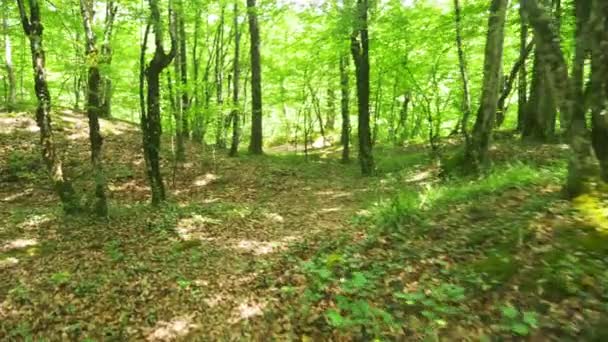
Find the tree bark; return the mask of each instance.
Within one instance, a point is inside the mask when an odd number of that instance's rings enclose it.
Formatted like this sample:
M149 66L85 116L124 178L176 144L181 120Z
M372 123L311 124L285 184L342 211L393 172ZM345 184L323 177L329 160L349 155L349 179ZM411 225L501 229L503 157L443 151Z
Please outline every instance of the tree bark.
M19 9L21 22L25 33L29 39L34 73L35 93L38 100L36 114L36 121L40 131L40 138L42 157L53 184L56 192L60 198L65 213L72 214L80 210L80 203L71 183L64 174L61 160L57 154L54 143L50 113L51 109L51 99L46 78L45 61L45 54L43 46L43 26L41 20L39 6L37 0L29 0L29 8L30 12L29 17L26 11L25 5L23 0L18 0Z
M520 58L516 61L507 77L504 82L504 86L498 101L497 108L497 118L496 123L497 127L500 127L504 121L507 107L507 100L511 93L515 79L518 78L518 75L522 67L525 67L526 60L532 50L534 46L534 42L530 42L520 54Z
M190 103L188 90L187 63L187 51L186 42L187 40L185 28L185 18L184 20L185 12L183 6L183 2L179 0L179 18L178 22L179 30L179 65L180 69L181 93L182 134L187 139L190 137L189 108Z
M341 143L343 147L341 161L347 164L350 160L350 133L351 129L350 120L350 112L349 108L350 104L350 90L349 81L348 58L345 54L340 57L340 74L341 96L341 115L342 119L341 136Z
M588 191L590 183L594 170L588 134L585 124L585 118L573 115L576 101L583 101L579 98L576 98L572 80L569 78L564 56L559 45L559 38L552 24L552 19L539 5L536 0L522 0L522 5L534 30L537 41L537 47L543 47L537 51L546 56L546 60L551 71L548 73L550 82L556 93L557 102L560 110L566 118L570 118L568 132L571 152L569 156L567 181L565 189L569 196L574 197ZM577 45L583 43L578 35L577 40ZM582 19L577 17L577 21ZM542 39L542 44L538 43Z
M102 83L98 61L99 57L99 52L96 45L96 36L93 29L93 9L94 3L86 0L80 0L80 6L85 34L85 50L87 58L88 70L88 76L87 99L86 107L89 123L89 136L91 147L91 160L93 169L95 188L95 194L96 200L94 206L94 212L101 217L106 217L108 213L107 200L105 192L106 188L106 179L103 171L102 152L103 139L100 132L100 127L99 118L102 108L101 93L100 89Z
M158 0L149 0L150 11L151 15L151 23L155 39L155 51L153 57L145 68L145 77L147 84L147 93L146 106L147 112L144 112L141 119L143 147L148 179L150 184L152 195L152 204L156 206L165 200L165 190L160 167L160 140L162 132L160 106L160 74L171 62L175 57L177 48L177 44L174 30L169 30L170 34L171 46L170 53L165 53L163 45L163 28L158 5ZM175 23L174 15L171 15L172 21ZM145 45L141 51L145 53Z
M5 64L7 76L8 83L7 85L8 89L6 101L6 111L11 112L15 109L16 101L16 80L14 67L12 59L12 49L10 37L8 28L7 12L8 2L5 2L3 8L3 19L2 17L5 52Z
M250 36L251 79L251 99L252 107L251 138L249 148L249 152L253 154L263 154L262 110L261 67L260 52L260 35L257 15L256 0L247 0L248 15Z
M462 107L463 115L458 126L457 126L454 133L462 132L465 137L468 137L468 122L471 112L471 100L469 82L465 56L462 39L462 24L461 9L459 0L454 0L456 35L456 42L458 54L460 75L463 87Z
M370 110L369 106L370 86L369 43L368 32L368 0L357 0L356 9L356 20L354 29L351 38L351 52L355 63L357 87L358 109L358 128L359 150L359 159L363 176L369 176L374 174L374 161L372 153L372 144L370 126Z
M222 6L218 27L215 49L215 70L214 68L215 78L216 102L217 106L216 127L216 146L222 149L226 147L225 134L225 128L224 120L225 122L224 111L223 89L224 71L224 49L223 45L224 41L224 30L225 8Z
M518 76L518 104L517 125L517 129L520 133L522 131L526 112L528 97L528 82L527 65L525 56L526 54L526 48L528 37L528 25L525 18L525 14L521 5L519 9L520 21L520 59L522 62Z
M114 0L108 0L106 4L106 13L104 26L103 41L101 45L101 55L100 62L102 69L109 69L112 59L112 48L111 44L113 31L114 22L118 8L114 3ZM112 80L106 71L105 76L102 72L101 79L101 104L100 117L105 118L110 118L112 115L111 105L112 91Z
M608 51L606 50L608 46L608 5L605 1L593 0L590 23L591 27L590 33L591 41L591 54L592 58L591 69L591 81L590 88L592 96L591 104L592 120L592 144L600 165L600 175L603 181L608 181L608 105L607 101L608 91Z
M488 23L488 30L485 50L484 71L483 84L481 102L478 112L472 136L466 143L465 156L465 167L472 172L476 172L489 161L488 153L497 105L499 95L502 64L504 36L504 30L508 0L492 0L490 8L490 15Z
M234 6L234 46L233 73L233 90L233 107L231 115L232 117L232 137L229 155L235 157L238 153L238 149L240 138L240 125L239 102L239 90L240 68L240 35L238 19L239 16L238 1L234 1Z

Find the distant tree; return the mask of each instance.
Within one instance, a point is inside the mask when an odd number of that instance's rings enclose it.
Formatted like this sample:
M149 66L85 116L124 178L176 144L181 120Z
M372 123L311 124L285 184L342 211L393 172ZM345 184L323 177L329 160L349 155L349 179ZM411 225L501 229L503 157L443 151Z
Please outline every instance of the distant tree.
M65 174L63 170L61 159L57 154L53 136L51 120L51 98L46 77L45 62L45 52L43 46L43 26L41 20L39 4L37 0L28 0L29 6L29 16L23 0L17 0L22 25L26 35L29 39L34 73L34 77L35 93L38 101L36 112L36 121L40 131L40 140L42 157L54 186L55 192L59 195L64 211L69 214L74 213L80 210L80 204L72 185Z
M165 68L169 65L176 55L177 45L175 34L175 30L169 30L170 34L171 46L170 52L166 53L163 46L163 25L158 4L158 0L149 0L150 14L150 24L154 33L155 45L155 51L153 57L145 67L144 73L147 86L147 90L145 100L146 107L142 109L141 122L144 157L146 164L146 170L152 193L152 204L156 205L165 200L165 190L160 167L160 154L161 142L160 140L162 131L160 109L160 75ZM146 33L142 47L142 67L145 54L147 39ZM140 78L140 95L143 99L143 83ZM174 15L169 15L173 22L170 26L175 23ZM173 13L170 7L169 12Z
M260 46L260 36L257 13L256 0L247 0L247 6L249 23L250 41L251 75L251 99L252 105L251 138L249 148L249 152L253 154L263 154L263 148L262 113L262 96Z
M357 0L353 32L351 36L351 52L353 57L356 70L356 76L358 107L358 127L359 149L359 158L362 174L368 176L374 174L374 162L372 152L372 143L370 127L370 73L369 50L368 23L368 11L369 7L368 0Z
M7 15L8 9L8 1L3 2L2 11L3 11L2 18L2 23L4 40L5 54L5 65L7 77L7 85L8 89L6 99L6 110L10 112L15 109L16 101L16 93L17 85L15 73L15 69L13 64L12 51L12 47L9 32L9 28Z
M350 117L350 94L348 60L347 54L340 56L340 77L341 99L341 109L342 125L341 130L342 156L341 161L347 164L350 160L350 134L351 130Z
M462 19L460 1L458 0L454 0L454 11L456 31L456 42L459 64L459 68L463 91L461 106L463 113L462 117L459 121L453 133L462 132L468 138L468 122L471 112L471 99L469 82L465 54L463 46L462 29Z
M114 0L108 0L106 3L106 9L102 45L101 43L100 69L102 69L101 76L101 107L100 116L104 118L108 118L112 116L112 109L111 105L112 93L112 80L107 70L109 69L112 61L112 57L113 53L112 46L113 29L114 23L118 9L118 5L115 5Z
M508 0L493 0L491 1L485 52L484 71L481 101L472 135L466 144L465 155L465 168L473 172L478 171L480 167L488 162L488 153L491 137L499 96L502 65L504 34L504 30Z
M240 43L241 33L239 29L239 24L238 19L239 17L238 0L234 2L234 21L233 25L234 35L234 47L233 70L232 104L233 108L231 113L232 133L232 137L229 155L235 157L238 153L238 149L240 138L240 126L239 91L240 69Z
M97 46L96 37L93 26L93 17L94 1L80 0L80 6L85 36L85 49L87 58L88 72L88 81L86 107L89 123L89 136L91 147L91 159L94 173L95 191L96 203L95 201L94 210L97 215L101 217L106 217L108 212L106 194L105 195L106 183L102 162L102 151L103 139L100 132L100 127L99 118L102 111L102 99L101 92L102 82L99 65L99 51Z

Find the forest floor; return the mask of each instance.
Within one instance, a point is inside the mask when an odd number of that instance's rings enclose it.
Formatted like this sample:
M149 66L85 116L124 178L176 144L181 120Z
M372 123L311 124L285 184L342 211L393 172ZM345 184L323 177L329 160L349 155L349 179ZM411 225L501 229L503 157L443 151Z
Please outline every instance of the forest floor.
M606 336L608 298L608 250L605 197L598 193L571 202L563 200L559 187L564 178L563 147L556 145L532 146L505 140L492 152L496 163L492 174L475 180L443 176L423 146L376 149L378 177L360 177L357 163L339 164L339 150L330 148L316 151L307 157L270 148L265 156L225 157L225 151L189 144L186 163L174 164L168 156L163 167L170 201L159 208L150 208L138 126L118 121L103 121L104 153L110 200L110 218L104 222L85 214L64 218L40 163L36 123L23 114L0 114L0 340L43 338L47 340L278 340L346 340L443 338L479 339L485 337L548 339L601 339ZM56 117L54 126L65 169L86 204L93 192L89 162L88 127L84 116L66 111ZM456 150L447 142L446 154Z

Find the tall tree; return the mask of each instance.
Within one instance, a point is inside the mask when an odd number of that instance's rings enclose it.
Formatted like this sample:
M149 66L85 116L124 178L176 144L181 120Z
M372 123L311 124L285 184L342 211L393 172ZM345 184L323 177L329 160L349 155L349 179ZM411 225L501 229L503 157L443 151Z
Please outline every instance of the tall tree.
M372 175L374 172L374 162L372 152L372 144L370 126L370 110L369 106L370 90L370 74L369 51L368 22L368 0L357 0L356 7L356 13L354 27L351 37L351 51L354 61L356 72L357 93L358 105L358 128L359 150L359 159L363 175Z
M237 156L240 137L239 93L240 65L240 40L241 34L239 28L239 17L238 0L234 1L234 23L233 21L234 29L234 47L233 70L232 102L233 107L231 115L232 127L232 137L229 155L232 156Z
M252 105L251 136L249 148L249 152L253 154L263 154L263 148L262 112L261 58L260 60L260 36L257 13L256 0L247 0L248 19L249 23L250 41L251 76L251 101Z
M101 106L100 117L108 118L112 116L111 100L112 98L112 80L107 71L103 71L109 69L112 61L112 56L113 52L112 47L112 39L114 22L118 10L118 6L114 4L114 0L108 0L106 3L106 9L102 45L101 43L100 69L102 70L101 77L101 94L100 98L101 102Z
M519 71L518 78L518 101L517 124L517 131L522 131L528 99L528 76L526 59L522 58L526 53L526 46L528 39L528 25L525 18L525 14L522 5L519 9L520 25L520 60L522 60L522 64Z
M478 171L480 167L488 162L488 153L497 105L499 96L502 65L504 34L504 30L508 0L492 0L490 7L490 16L488 22L488 29L485 49L484 72L481 99L472 136L466 143L465 156L465 167L471 171Z
M85 50L87 58L88 72L87 100L86 107L89 123L89 136L91 147L91 159L93 168L95 187L95 195L96 199L94 207L94 212L101 217L106 217L107 215L106 183L102 162L102 151L103 139L100 132L100 128L99 117L102 110L101 91L100 91L102 83L99 65L99 51L97 47L96 36L93 27L93 10L95 3L91 0L80 0L80 6L85 35Z
M454 0L455 23L456 29L456 42L458 55L460 76L463 88L462 105L463 115L453 133L458 133L459 129L468 139L468 122L471 112L471 100L469 82L462 37L462 19L460 1L458 0Z
M179 0L178 2L179 6L179 19L177 23L179 31L178 35L179 39L179 60L181 88L180 86L181 96L182 131L185 138L190 137L189 112L189 107L190 103L188 89L188 79L187 74L188 70L187 59L187 39L185 27L185 13L183 1Z
M608 5L607 1L592 0L592 6L590 22L591 28L589 33L591 40L591 74L590 91L592 95L591 103L592 123L592 144L600 165L601 177L604 181L608 181L608 118L606 114L608 109L607 99L608 97L608 52L606 49L608 46Z
M13 65L12 54L12 47L9 32L9 28L7 15L8 9L8 1L3 3L3 12L2 21L4 41L5 53L5 64L8 82L8 92L6 100L6 110L10 112L15 109L16 101L16 87L17 87L15 74L15 70Z
M64 211L69 214L77 212L80 208L79 201L73 188L72 184L64 173L61 160L57 154L53 136L51 120L51 98L46 78L45 61L45 54L43 46L43 26L41 20L39 4L37 0L28 0L29 8L29 16L23 0L17 0L21 21L25 34L29 38L34 76L35 93L37 98L36 121L40 131L40 139L42 158L52 181L56 192L60 198Z
M572 198L589 190L590 180L593 176L593 162L588 134L585 122L584 110L582 115L573 115L576 102L584 100L576 97L572 81L568 76L568 71L563 53L559 43L559 37L553 25L551 16L544 11L536 0L522 0L522 5L534 31L537 42L537 53L543 54L550 70L548 80L556 93L559 109L570 121L568 129L568 135L570 146L567 181L565 189ZM577 45L583 43L584 35L577 35ZM577 21L582 19L577 17Z
M180 86L183 71L181 65L182 56L181 41L187 38L183 37L180 29L183 19L182 2L178 1L178 7L175 14L175 22L170 27L171 32L176 39L178 45L176 48L175 62L173 63L176 87L173 86L170 72L167 72L167 80L169 91L169 96L175 122L175 161L183 161L186 159L185 152L185 136L186 134L184 124L188 120L183 118L185 114L184 110L185 108L182 101L182 95L185 90L182 83ZM175 88L175 92L172 91Z
M146 110L142 111L141 120L142 134L144 157L146 164L146 170L152 193L152 204L156 205L165 200L165 190L160 167L160 154L161 142L160 140L162 131L160 107L160 75L165 68L169 65L176 55L177 45L175 34L175 30L169 30L170 34L171 45L170 52L166 53L164 49L163 38L163 25L158 4L158 0L149 0L150 14L150 21L154 35L155 47L154 55L145 67L144 74L147 85ZM146 44L142 44L142 59L146 48ZM175 20L174 15L170 15L170 19L174 22L169 25L175 25ZM172 13L171 6L168 12ZM147 34L143 41L146 42Z
M347 164L350 160L350 133L351 129L350 120L350 112L349 108L350 104L350 93L349 80L348 59L347 55L340 55L340 78L341 100L341 110L342 124L341 131L342 155L341 161Z
M214 70L215 78L216 100L217 107L216 124L216 146L219 148L226 148L225 133L225 128L224 120L225 122L224 109L223 85L224 79L224 31L225 7L222 5L215 41L215 66Z

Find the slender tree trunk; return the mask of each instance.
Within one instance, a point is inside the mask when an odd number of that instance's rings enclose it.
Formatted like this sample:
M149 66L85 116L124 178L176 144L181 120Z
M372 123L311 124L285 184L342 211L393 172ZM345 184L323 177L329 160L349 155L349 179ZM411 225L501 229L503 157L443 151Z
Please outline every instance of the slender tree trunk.
M147 172L152 194L152 204L157 205L165 200L165 190L160 167L160 150L161 146L160 141L162 131L160 107L160 73L169 65L176 55L177 45L175 34L175 30L169 30L171 39L171 49L169 53L165 52L163 46L163 28L158 4L158 0L149 0L151 16L150 20L152 25L155 39L155 51L153 57L145 68L145 78L147 82L147 101L146 106L147 111L143 113L141 119L143 146ZM145 43L142 49L142 54L145 53ZM175 23L174 15L171 20Z
M240 68L240 35L238 19L239 17L238 1L234 1L234 6L234 46L233 73L233 84L232 88L233 94L233 107L231 115L232 117L232 137L229 155L235 157L238 153L238 149L240 138L240 126L239 103L239 90Z
M6 109L9 113L15 109L16 101L16 80L14 68L12 60L12 49L10 37L8 28L7 12L8 2L4 4L3 15L2 22L3 20L4 47L5 45L5 64L7 76L8 83L7 85L8 89L6 101Z
M472 136L466 143L465 158L465 166L469 171L476 172L485 164L489 161L488 153L497 105L500 89L501 69L503 53L504 30L508 0L492 0L490 8L490 14L485 52L484 73L481 103L478 112Z
M525 56L528 37L528 25L526 20L524 11L521 5L519 9L520 21L520 59L522 62L518 76L518 104L517 125L517 129L520 133L523 128L525 117L528 100L528 82L527 65Z
M175 123L175 161L182 162L186 160L185 151L185 136L186 134L184 130L184 107L181 100L184 89L179 83L182 78L182 69L180 63L182 56L181 41L186 38L181 37L181 31L179 28L183 19L183 13L181 10L181 3L179 3L180 8L176 11L175 18L175 23L169 28L172 30L177 42L178 46L176 49L175 62L173 63L175 79L175 88L173 85L169 72L167 73L168 79L168 85L170 88L170 97Z
M200 4L197 4L196 14L195 15L194 40L192 50L193 80L194 89L193 93L194 99L194 109L192 112L192 140L198 143L202 142L203 119L201 112L201 94L199 80L200 59L198 55L198 50L200 31L200 24L202 12L200 8Z
M464 136L468 139L468 122L471 112L471 100L469 82L465 56L462 39L462 23L461 9L459 0L454 0L456 35L456 42L458 54L460 75L463 88L463 94L461 106L463 111L463 115L459 123L455 129L455 133L462 132Z
M336 97L332 82L330 82L328 86L327 93L327 113L325 122L326 124L326 130L333 131L335 127L335 122L336 112L335 103Z
M248 13L250 37L251 79L252 120L251 125L251 137L249 149L250 153L255 154L263 154L263 148L262 113L261 64L260 55L260 36L257 15L256 0L247 0Z
M190 102L188 90L187 63L187 53L186 42L187 40L185 28L185 13L182 1L178 1L179 7L179 21L178 19L179 33L177 36L179 37L179 60L181 88L181 108L182 120L181 124L182 128L182 133L185 139L190 138L189 109Z
M362 174L368 176L374 174L374 161L372 153L372 144L370 128L370 110L369 106L370 88L370 76L368 26L368 0L357 0L357 21L351 39L351 51L355 63L357 86L358 110L358 127L359 149L359 158Z
M114 22L118 8L115 4L113 0L108 0L106 4L106 14L104 28L103 41L101 47L101 55L100 64L102 64L102 69L109 69L112 59L112 48L111 44ZM112 79L107 73L101 75L101 104L100 117L107 118L112 116L111 104L112 92Z
M513 87L515 79L518 78L518 75L522 67L524 67L527 59L534 46L534 42L530 42L526 47L523 52L521 52L519 59L516 61L507 77L504 81L504 86L500 95L497 106L497 113L496 126L499 127L504 123L507 106L507 100L511 94Z
M93 29L93 8L94 3L84 0L80 0L80 6L86 41L86 50L88 69L88 76L87 99L86 107L89 123L89 135L91 147L91 158L94 176L96 201L94 206L94 210L97 215L101 217L106 217L108 212L106 193L105 195L106 183L102 161L102 151L103 139L100 132L100 128L99 117L102 109L101 92L100 90L102 82L98 62L99 52L96 45L96 36Z
M224 57L224 28L225 10L222 6L218 27L215 50L215 83L217 108L216 125L216 146L222 149L226 147L225 134L225 126L224 121L225 121L223 104L224 104L223 96L224 64L223 55Z
M340 74L341 96L341 110L342 124L341 131L342 155L341 161L347 164L350 160L350 133L351 129L350 120L350 93L348 64L349 59L345 54L340 57Z
M69 214L75 213L80 210L80 203L71 183L64 174L61 160L57 154L54 143L50 113L51 109L51 99L46 78L45 63L45 53L43 47L43 26L41 20L39 6L37 0L28 0L29 5L30 15L27 14L24 0L18 0L19 11L22 25L25 33L29 37L32 58L32 62L34 73L35 93L38 100L36 114L36 121L40 130L40 138L42 157L54 186L56 192L60 198L64 211Z

